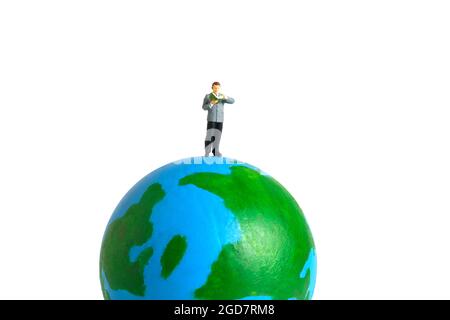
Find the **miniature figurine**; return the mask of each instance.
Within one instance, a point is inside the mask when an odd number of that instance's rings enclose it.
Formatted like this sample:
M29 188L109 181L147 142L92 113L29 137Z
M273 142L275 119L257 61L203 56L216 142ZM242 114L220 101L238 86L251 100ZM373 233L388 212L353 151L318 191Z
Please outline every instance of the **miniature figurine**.
M222 155L219 150L221 137L223 128L224 114L224 103L232 104L236 101L234 99L225 95L220 92L221 86L219 82L213 82L212 87L212 92L205 95L202 108L208 111L207 120L207 132L205 140L205 156L208 157L212 150L213 155L216 156L221 157Z

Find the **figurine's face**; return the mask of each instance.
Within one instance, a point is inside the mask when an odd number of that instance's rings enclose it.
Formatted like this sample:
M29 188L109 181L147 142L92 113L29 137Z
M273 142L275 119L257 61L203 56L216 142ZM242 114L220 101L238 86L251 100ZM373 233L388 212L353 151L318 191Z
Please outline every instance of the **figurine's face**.
M214 85L212 88L213 91L216 95L220 90L220 85Z

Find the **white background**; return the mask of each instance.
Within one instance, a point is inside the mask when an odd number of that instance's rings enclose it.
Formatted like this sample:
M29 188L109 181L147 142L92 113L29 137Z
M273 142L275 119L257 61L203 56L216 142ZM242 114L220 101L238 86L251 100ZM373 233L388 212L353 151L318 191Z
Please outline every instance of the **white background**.
M234 1L88 1L1 1L0 12L0 299L102 299L97 267L102 236L109 217L122 196L143 176L168 162L203 153L206 115L200 106L213 81L221 81L223 92L237 99L235 104L226 106L222 153L257 166L279 180L297 199L311 225L318 252L318 274L315 299L387 299L450 298L450 171L449 128L450 104L450 5L448 1Z

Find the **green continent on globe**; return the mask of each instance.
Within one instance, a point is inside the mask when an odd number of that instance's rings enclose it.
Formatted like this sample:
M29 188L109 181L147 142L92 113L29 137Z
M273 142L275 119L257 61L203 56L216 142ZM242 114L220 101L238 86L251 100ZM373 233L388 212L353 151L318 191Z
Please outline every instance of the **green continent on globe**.
M170 241L167 245L165 250L161 258L161 263L162 269L161 274L164 279L167 279L182 259L187 248L187 244L186 237L179 235L175 235Z
M291 298L306 299L310 278L310 274L303 278L299 276L313 246L313 240L308 226L301 210L297 203L281 184L272 178L250 168L242 166L232 166L230 174L223 174L204 172L192 174L179 180L179 185L186 185L191 184L210 192L222 198L226 207L233 212L239 222L241 237L237 243L224 245L217 259L213 264L206 283L194 292L197 299L238 299L251 296L270 296L274 299L287 299Z
M150 217L154 206L165 197L165 193L162 187L158 182L149 186L140 199L138 203L134 204L128 208L124 215L111 222L106 231L104 237L101 251L100 266L100 273L103 271L111 289L116 290L118 289L127 290L135 295L144 296L146 287L144 281L144 269L153 254L153 248L149 247L142 251L134 262L130 260L129 252L132 247L142 245L148 241L151 237L153 232L153 225L150 221ZM106 292L102 281L103 292ZM105 299L109 296L105 294Z

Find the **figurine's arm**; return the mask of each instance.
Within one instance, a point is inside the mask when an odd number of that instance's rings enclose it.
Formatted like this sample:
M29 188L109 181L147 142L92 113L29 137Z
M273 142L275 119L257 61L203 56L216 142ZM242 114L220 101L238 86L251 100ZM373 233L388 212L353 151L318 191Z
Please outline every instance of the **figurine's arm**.
M209 110L212 106L209 99L209 95L205 95L205 96L202 107L205 110Z
M224 102L231 104L233 104L235 101L235 99L231 97L229 97L227 96L225 100L224 98Z

